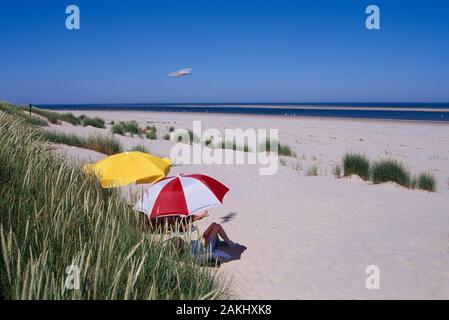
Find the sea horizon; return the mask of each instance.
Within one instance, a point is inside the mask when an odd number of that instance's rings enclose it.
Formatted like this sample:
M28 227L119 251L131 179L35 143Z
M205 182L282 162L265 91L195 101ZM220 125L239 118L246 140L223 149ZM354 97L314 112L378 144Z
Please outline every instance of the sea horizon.
M263 102L259 103L255 102L249 103L230 102L224 103L204 103L95 103L73 104L36 104L37 107L53 110L85 110L126 111L171 112L189 112L231 114L260 115L294 116L327 117L381 119L427 121L434 121L445 122L449 121L449 103L426 103L422 102L416 103L371 102L367 103L315 103L269 103Z

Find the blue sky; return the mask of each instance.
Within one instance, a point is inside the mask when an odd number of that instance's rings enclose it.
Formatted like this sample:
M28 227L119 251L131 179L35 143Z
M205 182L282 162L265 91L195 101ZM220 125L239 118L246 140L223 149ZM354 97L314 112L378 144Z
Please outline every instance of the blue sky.
M298 1L245 0L139 1L90 0L86 1L0 1L0 99L20 103L89 103L232 102L449 102L449 1L404 1L400 0L378 1L332 0ZM65 28L65 7L70 4L78 5L81 12L81 30L70 31ZM381 30L365 29L365 7L370 4L379 5L381 12ZM188 67L194 68L193 75L181 78L168 78L169 72Z

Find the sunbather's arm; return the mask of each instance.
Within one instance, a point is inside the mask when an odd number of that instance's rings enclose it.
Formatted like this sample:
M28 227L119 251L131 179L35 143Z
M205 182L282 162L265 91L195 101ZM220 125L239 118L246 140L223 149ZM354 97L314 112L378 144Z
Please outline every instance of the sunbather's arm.
M194 214L192 217L192 221L197 221L202 219L208 215L208 211L206 210L198 214Z

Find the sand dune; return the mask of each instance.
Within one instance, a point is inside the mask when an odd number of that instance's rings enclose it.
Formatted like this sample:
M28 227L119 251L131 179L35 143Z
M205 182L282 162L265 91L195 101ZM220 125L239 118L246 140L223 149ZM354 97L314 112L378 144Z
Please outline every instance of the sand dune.
M157 125L160 136L169 124L179 128L192 128L192 120L201 120L204 128L277 128L280 132L280 142L289 144L297 154L296 158L286 157L277 174L272 176L260 176L257 165L183 165L173 167L171 173L199 172L211 175L226 184L231 190L225 199L223 207L213 210L208 218L199 223L200 231L213 221L222 223L232 239L247 247L240 260L223 264L219 270L227 277L233 279L233 288L237 298L272 299L409 299L418 298L449 299L449 192L447 182L449 175L449 125L442 124L388 121L220 115L197 114L101 111L74 112L103 117L107 120L136 120L142 124ZM406 189L391 183L376 185L353 178L336 179L332 175L332 166L339 162L345 152L363 152L373 159L387 155L404 161L412 172L431 171L438 180L437 193ZM168 141L123 137L118 137L126 148L139 144L146 144L152 153L168 157L172 143ZM380 270L380 290L367 290L365 267L376 264ZM109 132L101 129L77 127L64 123L60 126L52 125L50 129L86 135L94 131ZM60 147L71 156L92 161L101 158L101 154L81 151L72 147ZM312 164L319 167L319 177L307 177L305 173Z

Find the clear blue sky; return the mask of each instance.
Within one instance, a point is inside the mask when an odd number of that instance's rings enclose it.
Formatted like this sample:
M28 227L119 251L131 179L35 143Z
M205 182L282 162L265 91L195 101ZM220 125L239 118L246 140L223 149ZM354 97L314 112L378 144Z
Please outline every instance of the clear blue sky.
M210 102L449 102L449 1L406 1L398 0L378 1L332 0L296 1L201 0L119 1L110 0L54 1L0 1L0 99L20 103L83 103ZM70 4L79 5L81 13L81 28L78 32L65 29L65 7ZM381 9L381 30L368 31L365 27L365 7L376 3ZM194 75L182 78L168 78L169 72L188 67L194 68Z

